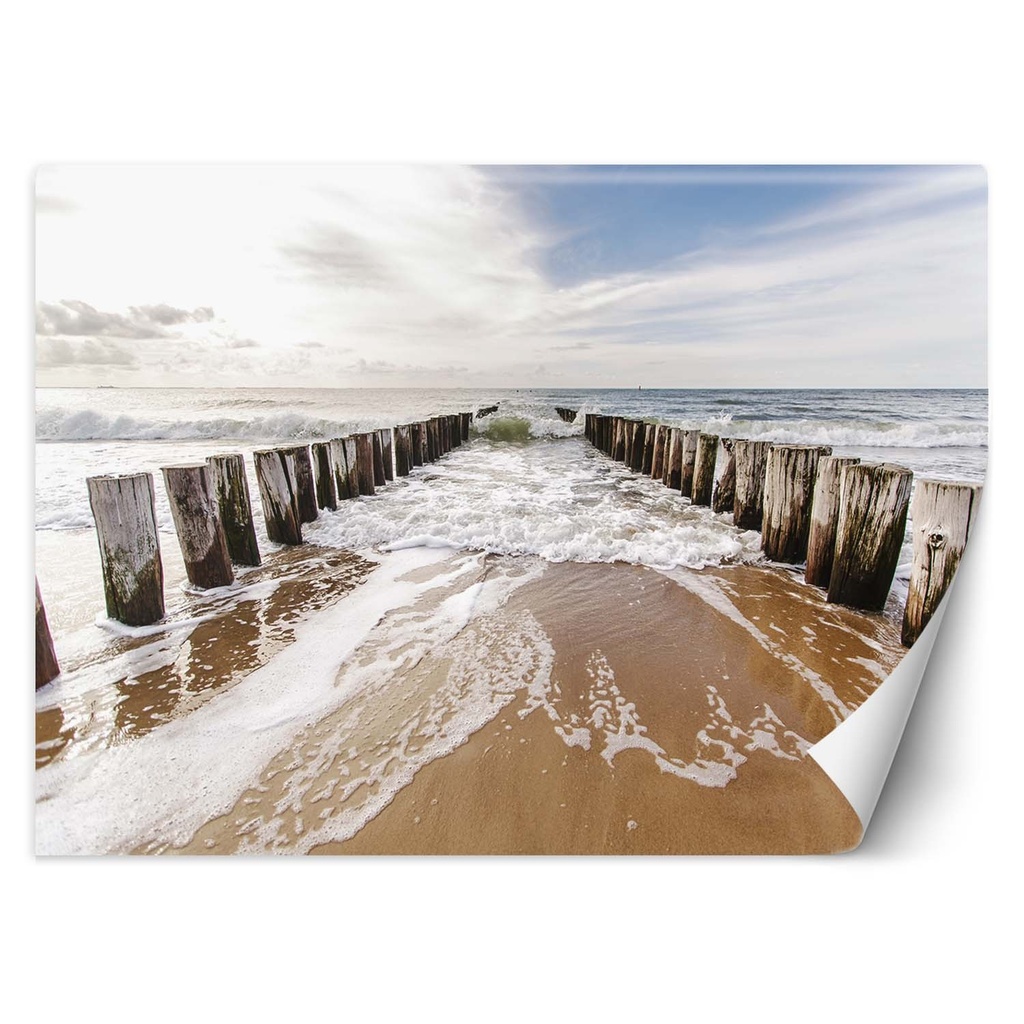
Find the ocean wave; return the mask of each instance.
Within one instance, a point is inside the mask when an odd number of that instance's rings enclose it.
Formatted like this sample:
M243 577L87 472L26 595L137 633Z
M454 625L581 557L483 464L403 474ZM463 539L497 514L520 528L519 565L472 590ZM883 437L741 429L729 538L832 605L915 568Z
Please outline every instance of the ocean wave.
M379 428L386 424L303 416L288 412L242 418L221 417L174 420L149 419L125 415L110 414L93 409L72 411L56 408L41 411L36 418L36 439L42 441L222 440L226 441L309 440L342 436L346 434Z

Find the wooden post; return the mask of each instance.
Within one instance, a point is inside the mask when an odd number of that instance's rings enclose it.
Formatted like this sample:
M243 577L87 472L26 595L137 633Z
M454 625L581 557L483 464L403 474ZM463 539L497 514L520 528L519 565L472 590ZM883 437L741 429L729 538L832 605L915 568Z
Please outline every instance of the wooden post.
M643 438L642 459L640 469L642 475L650 475L651 469L653 463L655 435L656 429L655 424L651 423L643 423Z
M722 473L714 488L712 503L712 510L716 513L732 513L734 506L735 482L735 439L722 437L720 442L726 454L726 459Z
M356 491L352 490L347 451L347 442L351 439L341 438L336 438L329 441L331 469L333 474L335 494L338 501L348 500L356 496L358 492L358 485L356 482ZM354 459L354 440L352 444Z
M301 522L295 490L293 473L294 457L289 449L254 451L254 461L268 539L276 543L295 545L302 544Z
M767 456L763 504L762 531L762 548L766 557L772 561L794 564L802 563L806 560L812 498L821 452L819 447L796 445L772 445Z
M59 675L60 671L37 579L35 585L35 689L37 690L51 681Z
M623 417L616 417L614 420L614 435L612 456L616 461L621 462L625 461L626 439L626 423Z
M411 453L411 429L407 424L394 427L395 472L398 477L403 477L409 475L412 466Z
M641 421L633 421L632 426L632 452L630 464L630 469L636 472L641 472L643 461L644 444L646 433L646 425Z
M220 521L218 504L207 466L203 463L162 467L162 474L188 579L193 586L203 589L219 588L231 584L234 580L226 539Z
M628 467L631 466L634 434L633 425L632 421L628 419L623 419L623 459L624 465Z
M696 461L696 457L700 431L696 429L681 430L682 457L680 483L680 492L682 496L692 498L693 483Z
M714 477L719 441L718 435L700 433L695 454L694 472L692 480L691 501L693 505L711 507L714 484Z
M311 457L314 471L315 489L319 509L337 510L337 496L333 465L331 455L331 441L311 443Z
M462 442L468 442L470 434L470 427L472 414L469 412L464 412L460 414L460 423Z
M393 482L395 478L394 465L394 442L393 433L391 428L382 428L380 431L385 480L387 482Z
M902 627L902 644L911 647L927 625L951 583L960 562L977 514L982 490L980 486L931 480L918 480L913 496L910 515L913 557L909 589Z
M664 474L665 448L667 429L664 424L658 424L655 428L654 450L651 471L651 478L657 480L661 480Z
M300 445L280 449L288 453L292 458L289 468L299 516L302 523L314 522L318 516L317 500L309 445Z
M375 493L374 453L372 435L368 433L355 434L356 450L356 459L359 494L369 496Z
M741 529L760 529L762 524L764 483L768 452L772 444L767 441L755 441L736 439L734 448L735 470L734 525Z
M435 417L426 421L427 435L427 461L432 462L436 461L440 456L440 445L437 421Z
M130 626L150 625L164 616L163 575L156 522L153 479L150 473L92 477L87 479L90 504L96 527L103 574L107 616Z
M424 463L425 433L425 426L422 421L411 424L412 444L412 466L422 466Z
M913 474L908 468L888 464L860 464L844 467L841 476L841 490L835 554L829 584L827 601L879 612L884 607L898 560L904 536Z
M846 466L860 464L860 458L823 456L819 459L817 475L812 496L805 577L807 583L824 588L828 587L833 564L840 499L840 484L842 471Z
M383 455L383 444L380 430L373 430L370 434L372 449L374 483L376 487L383 487L386 482L386 476Z
M461 446L462 442L462 437L459 414L450 414L448 418L449 422L449 438L453 449Z
M252 515L250 497L243 456L240 452L210 456L207 460L212 485L217 498L221 523L227 543L229 556L232 562L239 565L258 566L261 562Z
M678 448L680 436L679 428L669 427L665 427L665 444L661 480L664 486L669 486L672 476L673 444ZM679 470L681 471L681 462Z

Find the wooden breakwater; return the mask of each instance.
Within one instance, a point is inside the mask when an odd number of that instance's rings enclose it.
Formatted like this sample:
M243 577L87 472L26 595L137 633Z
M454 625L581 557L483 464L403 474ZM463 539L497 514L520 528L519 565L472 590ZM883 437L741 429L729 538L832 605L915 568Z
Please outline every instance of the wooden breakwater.
M976 517L982 487L970 484L920 479L914 489L912 471L892 464L866 465L860 459L833 456L831 446L786 444L725 437L618 416L587 413L584 417L584 435L591 444L611 458L670 487L695 505L710 506L713 512L731 514L736 527L760 531L763 551L770 561L805 566L805 581L826 590L828 601L874 612L884 609L893 581L910 516L913 557L902 627L902 644L911 646L927 624L952 581ZM559 415L570 422L576 419L576 411L557 409ZM719 448L725 459L716 482L715 473Z
M419 467L434 462L469 440L473 412L468 411L327 440L253 451L253 462L268 540L283 545L303 544L303 525L315 521L323 510L339 510L345 502L371 495ZM255 531L244 455L235 452L211 456L206 462L162 467L161 473L189 582L195 589L208 590L232 584L235 566L257 566L262 562ZM140 473L89 477L87 483L99 547L108 617L132 626L151 625L164 617L163 571L156 518L153 474ZM36 588L36 686L44 685L60 674L38 584ZM496 406L481 411L486 415L497 410Z

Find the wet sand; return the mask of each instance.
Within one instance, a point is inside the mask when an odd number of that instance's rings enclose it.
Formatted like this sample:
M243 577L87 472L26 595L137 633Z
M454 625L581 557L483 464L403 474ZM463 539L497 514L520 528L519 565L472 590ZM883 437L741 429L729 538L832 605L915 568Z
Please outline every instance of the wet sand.
M350 664L340 667L336 685L353 694L274 757L228 812L205 823L184 847L149 841L136 852L230 853L275 851L326 854L620 854L815 853L848 850L860 841L861 827L850 805L805 751L866 698L903 657L897 632L887 620L824 604L823 595L783 568L747 567L665 573L625 564L537 564L533 560L477 555L451 557L416 579L457 571L457 579L424 596L415 608L387 615ZM508 598L455 629L447 610L498 581Z

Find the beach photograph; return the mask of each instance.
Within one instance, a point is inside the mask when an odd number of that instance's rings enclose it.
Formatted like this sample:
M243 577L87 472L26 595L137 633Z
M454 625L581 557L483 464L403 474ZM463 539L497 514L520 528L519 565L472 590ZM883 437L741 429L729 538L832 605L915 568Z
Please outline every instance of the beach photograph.
M987 172L974 165L65 164L41 165L35 176L35 854L50 857L123 854L511 855L825 854L854 850L865 835L862 816L813 751L882 687L940 609L978 517L988 457L987 322Z

